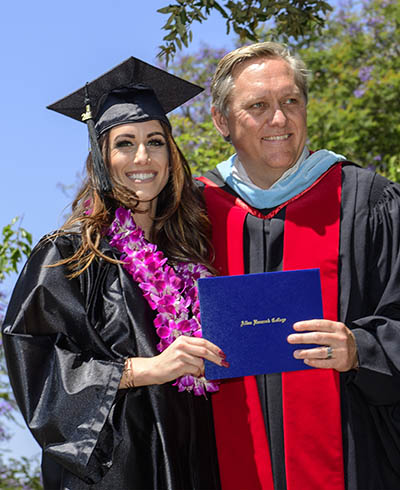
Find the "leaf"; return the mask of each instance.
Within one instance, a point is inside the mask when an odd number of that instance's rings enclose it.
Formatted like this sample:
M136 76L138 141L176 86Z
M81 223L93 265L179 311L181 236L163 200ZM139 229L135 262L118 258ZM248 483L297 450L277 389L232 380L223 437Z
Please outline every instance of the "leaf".
M185 31L185 35L183 36L182 37L182 41L186 48L187 46L188 48L188 35Z
M22 260L23 255L27 256L31 253L32 235L20 226L15 229L13 228L17 223L22 221L17 217L12 219L11 223L3 227L2 232L2 243L0 243L0 281L4 280L5 275L13 272L17 272L18 263Z
M218 4L216 2L216 7L215 5L216 11L217 9L222 16L224 18L228 19L229 17L228 13Z
M164 24L163 29L165 30L169 30L171 25L174 20L174 16L172 14L168 19L166 23Z
M174 29L171 33L165 36L164 36L163 40L167 41L171 41L175 42L175 41L177 37L177 33Z
M163 7L159 9L157 9L157 12L162 14L166 14L171 12L172 7L170 4L169 6Z

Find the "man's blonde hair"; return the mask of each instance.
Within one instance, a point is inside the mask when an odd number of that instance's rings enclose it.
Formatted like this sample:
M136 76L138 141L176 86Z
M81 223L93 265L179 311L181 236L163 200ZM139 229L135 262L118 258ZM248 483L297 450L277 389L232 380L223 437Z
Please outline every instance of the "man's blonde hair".
M309 73L304 62L299 58L291 54L288 48L284 45L272 42L262 42L239 48L225 55L219 62L211 83L212 104L219 112L226 116L228 115L228 109L229 97L234 87L234 81L233 72L236 67L242 63L251 59L264 58L280 58L287 62L293 70L296 84L303 94L307 102L308 96L308 79Z

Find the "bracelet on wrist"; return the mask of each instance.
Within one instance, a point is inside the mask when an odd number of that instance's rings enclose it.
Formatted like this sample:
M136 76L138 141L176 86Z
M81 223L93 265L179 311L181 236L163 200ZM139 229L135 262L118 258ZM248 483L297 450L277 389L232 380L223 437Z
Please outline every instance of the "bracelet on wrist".
M133 368L133 359L131 358L127 358L125 362L124 372L123 374L125 379L125 383L124 384L126 388L131 388L135 387L134 381Z

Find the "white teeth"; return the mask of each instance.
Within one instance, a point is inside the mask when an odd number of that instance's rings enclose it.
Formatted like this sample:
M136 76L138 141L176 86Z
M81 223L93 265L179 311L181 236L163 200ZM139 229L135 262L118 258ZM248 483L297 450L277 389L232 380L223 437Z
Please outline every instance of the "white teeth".
M277 141L284 140L288 139L289 135L287 134L285 135L279 136L275 136L261 138L264 140L271 141Z
M136 173L132 174L127 174L128 178L134 180L145 180L153 178L155 175L155 173Z

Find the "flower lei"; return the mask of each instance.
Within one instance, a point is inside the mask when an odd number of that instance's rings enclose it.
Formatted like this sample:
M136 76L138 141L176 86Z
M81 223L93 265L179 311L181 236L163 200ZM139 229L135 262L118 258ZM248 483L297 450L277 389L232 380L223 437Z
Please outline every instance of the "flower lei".
M108 234L112 237L109 244L122 252L121 260L124 267L138 284L151 308L158 312L153 322L160 340L157 349L161 353L177 338L182 335L201 337L200 312L197 287L196 283L197 279L211 275L205 266L198 264L181 262L176 264L174 269L167 264L167 259L161 251L157 250L157 246L147 241L142 230L136 226L131 212L121 207L116 210L115 218L109 229ZM172 384L178 387L178 391L192 391L196 395L205 395L205 391L212 392L218 391L218 383L209 381L204 377L195 377L191 375L183 375Z

